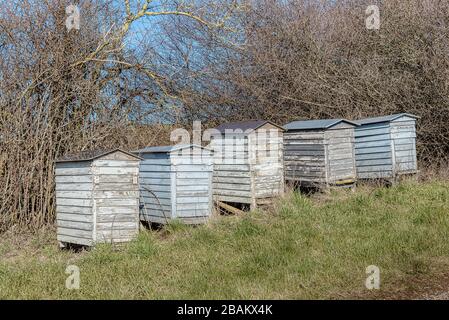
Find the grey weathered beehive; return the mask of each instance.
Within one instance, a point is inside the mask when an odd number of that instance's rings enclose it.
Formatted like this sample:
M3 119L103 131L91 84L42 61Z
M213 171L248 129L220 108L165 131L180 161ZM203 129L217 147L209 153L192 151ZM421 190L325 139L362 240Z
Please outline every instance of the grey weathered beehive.
M214 152L214 168L213 187L214 199L225 202L248 204L253 208L260 204L270 203L276 197L282 194L284 190L283 161L283 128L271 122L262 120L254 120L222 124L213 130L210 145Z
M402 174L409 174L417 172L416 138L416 128L415 128L417 116L405 113L397 114L380 117L362 119L355 122L361 125L355 129L355 149L358 177L363 179L376 178L393 178Z
M124 151L117 149L112 151L89 151L61 158L56 161L56 201L57 239L63 247L66 243L91 246L97 243L112 242L127 242L137 235L139 227L138 211L139 199L138 176L140 158Z
M187 224L198 224L206 222L212 212L212 150L196 145L176 145L172 146L149 147L133 152L143 158L140 167L141 213L141 220L154 223L164 224L175 218Z
M322 120L294 121L283 126L287 130L284 134L284 155L285 179L306 186L315 186L320 187L334 185L350 185L356 182L356 168L354 150L354 128L358 125L350 121L343 119L328 119Z

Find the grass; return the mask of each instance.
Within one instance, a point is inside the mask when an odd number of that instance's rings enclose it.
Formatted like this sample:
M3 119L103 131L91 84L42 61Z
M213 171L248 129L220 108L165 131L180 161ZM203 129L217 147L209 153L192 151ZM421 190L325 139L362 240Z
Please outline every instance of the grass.
M367 291L364 287L366 266L375 265L381 269L381 292L396 290L406 286L409 278L422 275L429 275L449 264L449 182L434 181L426 183L406 182L394 188L361 187L355 193L341 190L322 195L307 197L292 193L280 201L276 209L269 212L253 212L241 217L218 217L209 224L195 228L176 223L161 231L142 232L137 240L124 246L99 245L94 249L82 252L60 251L54 239L54 231L44 231L37 238L23 239L16 244L6 238L0 241L0 298L51 299L272 299L347 298L365 296ZM81 275L80 290L65 289L66 267L71 264L78 265Z

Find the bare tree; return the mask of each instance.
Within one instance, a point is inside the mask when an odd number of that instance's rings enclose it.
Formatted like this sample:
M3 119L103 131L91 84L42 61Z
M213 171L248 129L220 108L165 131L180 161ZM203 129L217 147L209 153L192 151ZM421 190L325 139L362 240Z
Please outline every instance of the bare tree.
M133 28L137 25L156 28L163 17L175 16L191 20L211 32L225 24L223 19L209 10L205 12L195 5L172 1L131 1L115 2L103 0L76 2L80 12L80 27L68 31L66 8L72 3L64 0L48 0L44 1L24 0L3 3L0 11L0 232L14 225L36 227L54 221L54 160L65 153L99 147L103 148L113 146L134 147L141 143L149 144L153 142L155 133L168 130L169 126L155 122L159 106L170 100L177 99L170 90L169 82L164 76L159 74L156 65L133 41ZM144 125L148 119L152 120L153 126Z
M191 63L185 72L192 81L179 88L189 93L189 101L184 106L186 119L195 118L208 119L213 122L235 119L263 118L282 123L296 119L310 119L340 117L355 118L401 112L410 112L420 116L418 135L420 160L429 160L447 155L449 151L449 130L447 124L449 120L448 92L449 48L449 3L445 1L395 0L391 1L352 0L340 1L314 1L302 0L276 1L246 1L244 7L233 19L233 25L237 31L223 38L205 35L199 27L193 32L187 21L181 21L175 26L165 26L171 40L167 45L179 57L183 56L189 43L197 44L189 55L201 62L200 66ZM366 28L367 10L369 5L377 5L380 11L380 30L374 30Z

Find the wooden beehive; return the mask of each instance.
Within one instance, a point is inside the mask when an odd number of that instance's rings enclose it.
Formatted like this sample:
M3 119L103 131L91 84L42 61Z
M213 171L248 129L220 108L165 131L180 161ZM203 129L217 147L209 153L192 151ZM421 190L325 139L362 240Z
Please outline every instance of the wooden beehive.
M358 178L364 179L381 178L391 179L399 175L416 173L418 169L417 163L416 144L416 121L418 117L410 114L402 113L382 117L368 118L356 121L360 126L355 129L355 149Z
M257 205L270 203L276 197L284 193L283 157L283 128L271 122L262 120L254 120L223 124L212 130L210 147L214 150L214 168L213 187L214 199L218 201L243 204L247 204L254 209Z
M138 208L139 191L138 184L138 178L140 158L124 151L117 149L109 152L99 151L89 151L61 158L56 161L56 202L57 238L61 246L68 244L91 246L97 243L127 242L137 235L139 229Z
M177 145L173 146L149 147L133 152L144 158L140 166L141 220L153 223L167 224L171 219L177 219L187 224L198 224L206 222L212 213L212 150L196 145Z
M285 177L286 180L305 186L326 187L333 185L340 186L350 186L356 182L356 168L354 150L354 129L357 125L350 121L343 119L328 119L324 120L295 121L285 125L286 132L284 134L284 155Z

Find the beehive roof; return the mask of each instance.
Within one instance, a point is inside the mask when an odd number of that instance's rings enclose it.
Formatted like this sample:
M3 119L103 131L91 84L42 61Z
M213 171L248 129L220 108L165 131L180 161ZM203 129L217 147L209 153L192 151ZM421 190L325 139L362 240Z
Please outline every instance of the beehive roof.
M143 148L132 152L136 154L149 153L168 153L173 151L180 150L188 148L195 147L196 147L211 151L207 148L199 145L193 144L177 144L179 145L161 146L155 146Z
M345 119L324 119L320 120L305 120L293 121L283 126L287 130L308 130L327 129L332 127L342 122L355 126L359 126L356 123Z
M360 119L361 120L358 120L354 121L360 125L369 124L370 124L393 121L401 117L405 116L417 119L420 117L418 116L407 113L397 113L399 114L395 114L384 116Z
M270 121L264 120L251 120L247 121L241 121L225 123L218 126L215 129L224 134L226 130L241 130L246 133L248 133L261 127L267 123L277 127L282 130L284 130L282 127Z
M115 148L117 149L106 149L88 150L66 155L61 157L56 160L56 162L75 162L92 161L94 160L110 154L118 151L124 153L137 159L142 159L134 154L128 152L121 149Z

